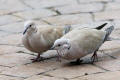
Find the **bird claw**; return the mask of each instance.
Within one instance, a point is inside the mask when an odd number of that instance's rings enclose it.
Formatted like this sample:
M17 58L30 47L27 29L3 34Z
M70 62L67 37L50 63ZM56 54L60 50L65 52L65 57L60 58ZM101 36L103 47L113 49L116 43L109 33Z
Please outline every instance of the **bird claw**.
M91 57L91 62L94 63L96 61L98 61L98 58L96 53L92 55L94 56Z
M41 57L39 58L30 59L33 61L31 62L38 62L43 61L47 58Z
M60 57L57 57L57 60L56 61L62 62L61 61Z

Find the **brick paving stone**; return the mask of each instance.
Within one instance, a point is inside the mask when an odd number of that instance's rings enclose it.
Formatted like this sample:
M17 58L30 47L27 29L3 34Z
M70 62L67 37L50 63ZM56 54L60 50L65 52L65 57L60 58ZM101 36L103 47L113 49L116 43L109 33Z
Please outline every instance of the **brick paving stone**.
M0 38L1 39L0 44L8 44L11 45L9 44L14 45L21 45L22 43L21 38L22 40L22 34L14 34L6 36Z
M53 7L57 6L61 6L71 4L77 4L76 0L51 0L53 1L45 0L33 0L35 1L31 0L24 0L25 3L33 7L34 8L38 9L39 8Z
M120 12L120 11L116 10L117 11L106 11L102 12L94 13L95 19L95 21L107 20L116 19L120 19L120 14L119 16ZM112 14L112 15L111 16L111 14Z
M53 77L40 75L35 75L37 76L33 76L26 79L24 80L65 80L63 79Z
M94 3L88 4L90 3L86 4L78 4L80 5L73 4L65 6L60 6L62 7L54 8L59 11L61 12L59 13L65 14L74 13L87 12L97 12L102 10L103 9L103 5L100 3Z
M118 2L112 2L107 4L106 5L105 11L106 10L120 10L120 4L119 6L120 3Z
M95 74L88 75L80 77L75 79L70 79L73 80L119 80L120 76L119 78L120 74L120 71L115 71L113 72L108 72Z
M75 65L77 66L73 65L67 65L59 69L49 72L45 73L48 75L56 77L65 78L72 78L85 75L87 73L88 74L100 72L104 72L105 71L101 69L96 67L89 64L84 64L82 65ZM59 73L59 74L58 75L58 73ZM61 73L61 74L60 75L60 73Z
M19 18L14 16L8 15L3 15L5 16L0 16L0 25L3 25L8 24L19 21L23 20Z
M0 58L0 65L7 66L11 67L16 66L23 64L30 63L32 61L30 59L34 56L32 55L20 53L12 53L14 54L9 54L1 55Z
M30 9L30 8L20 2L20 0L8 1L10 0L0 0L0 6L1 4L0 11L1 12L5 13L3 12L7 13L5 12L9 13L18 11L22 11L25 10Z
M11 34L7 32L6 32L0 30L0 40L2 36L3 37L9 35Z
M15 23L14 23L6 25L0 26L0 30L10 33L19 33L23 31L24 29L24 27L23 22L17 22Z
M115 20L113 21L115 25L115 29L119 30L116 28L120 28L120 20Z
M79 24L77 23L81 24L89 22L92 22L92 16L91 15L86 13L87 14L81 14L67 15L56 16L52 17L44 18L42 19L52 24L60 25L71 24Z
M118 59L120 58L120 54L119 56L120 52L120 48L116 48L118 49L113 49L103 52L106 53L108 55L109 55Z
M22 77L26 78L39 73L42 72L46 71L45 70L40 68L37 68L33 66L28 66L22 65L24 66L18 66L8 70L2 72L1 74L9 75L13 76Z
M111 71L115 71L120 70L120 66L119 68L120 64L120 59L112 59L110 60L97 62L96 61L95 65L99 66L107 70Z
M25 19L38 19L42 17L46 17L54 15L56 15L56 13L52 11L45 9L37 9L33 10L30 10L22 12L19 12L12 15L15 15L21 17Z
M120 38L120 30L118 26L118 29L116 25L115 28L111 35L109 36L113 38L113 39L117 39L116 40L112 40L118 42L119 44ZM118 46L120 45L115 45ZM115 44L116 44L116 43L115 42Z
M112 58L110 59L104 60L94 63L97 65L104 68L105 69L112 71L119 70L120 70L120 66L119 68L120 64L119 65L120 61L119 59L120 57L119 53L120 55L120 46L118 45L120 42L120 41L109 41L111 42L107 42L99 49L102 50L103 50L103 54L105 54L109 56L110 57ZM104 57L104 56L103 55L103 57Z
M42 62L38 62L25 65L17 66L12 68L8 70L2 71L1 74L12 75L13 76L24 77L28 77L39 74L41 73L41 74L48 71L53 71L51 70L56 69L60 67L61 67L64 62L60 63L61 62L56 61L56 59L51 59L53 60L46 60ZM26 60L27 62L27 58L25 58Z
M0 73L5 70L11 69L10 68L6 66L1 66L0 64Z
M111 2L113 0L79 0L80 3L84 3L97 2Z
M5 10L1 9L3 10L0 10L0 16L4 15L9 14L12 12L8 10L3 9Z
M101 50L105 50L105 51L109 50L118 49L120 48L120 45L117 44L120 44L120 41L118 40L114 40L112 41L108 41L103 44L100 49Z
M4 75L0 75L0 80L23 80L23 78L13 77Z
M17 53L22 52L31 53L23 47L18 47L10 45L0 45L0 55L2 55L6 54L11 55L13 53Z
M0 26L0 30L7 31L5 32L12 33L19 33L23 34L22 33L20 33L24 31L24 22L16 22L18 23L14 23L6 25ZM46 23L40 20L35 20L35 23L41 25L46 25Z
M113 0L116 2L120 2L120 0Z

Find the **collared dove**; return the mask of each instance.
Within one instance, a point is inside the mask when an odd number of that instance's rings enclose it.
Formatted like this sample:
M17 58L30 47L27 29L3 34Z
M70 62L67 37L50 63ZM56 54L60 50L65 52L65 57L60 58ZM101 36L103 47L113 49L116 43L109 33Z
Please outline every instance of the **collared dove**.
M42 53L50 49L51 46L53 45L54 41L62 36L70 30L69 28L72 28L69 26L67 26L63 28L64 27L52 27L52 26L50 27L46 26L42 27L44 26L39 26L39 27L36 25L34 21L26 21L24 25L25 29L23 33L22 41L24 46L29 50L33 52L38 53L38 55L36 59L33 59L33 63L35 61L39 61L43 59L44 58L40 56Z
M56 50L57 50L58 54L60 57L68 60L72 60L77 59L76 62L78 63L80 62L80 58L81 58L91 53L93 53L93 56L91 58L93 63L96 58L97 60L97 52L99 48L108 38L112 31L113 31L114 27L112 26L104 30L100 30L101 28L105 26L106 25L98 27L95 29L86 28L80 29L75 29L69 32L65 35L59 39L57 39L54 43L54 45L50 48Z

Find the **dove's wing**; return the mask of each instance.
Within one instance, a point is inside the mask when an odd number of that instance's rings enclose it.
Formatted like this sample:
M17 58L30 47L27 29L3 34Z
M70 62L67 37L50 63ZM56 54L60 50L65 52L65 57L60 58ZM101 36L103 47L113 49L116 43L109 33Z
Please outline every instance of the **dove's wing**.
M77 39L76 37L76 42L78 42L80 48L86 53L91 53L100 47L104 40L106 33L107 32L93 29L83 29L85 30L81 30L80 33L81 33L78 37L80 38Z
M77 44L78 45L81 50L82 48L82 51L85 51L83 52L87 54L92 52L99 48L103 42L106 34L106 32L104 31L93 29L86 28L84 29L79 30L75 29L64 36L63 37L63 38L67 38L70 39L71 43Z
M54 42L54 41L59 38L63 35L62 31L63 33L63 27L45 27L41 29L40 28L39 34L40 34L44 35L42 37L43 37L45 42L47 46L51 46ZM41 42L41 37L40 39Z

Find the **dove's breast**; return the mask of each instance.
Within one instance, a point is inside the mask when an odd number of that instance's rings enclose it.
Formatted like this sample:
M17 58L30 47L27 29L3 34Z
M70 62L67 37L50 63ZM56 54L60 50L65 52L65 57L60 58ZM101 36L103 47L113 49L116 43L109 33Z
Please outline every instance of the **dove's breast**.
M26 48L31 51L34 52L36 51L32 48L32 47L29 41L29 35L28 37L25 33L25 35L23 35L22 40L22 42L25 47Z
M60 38L63 34L62 35L63 28L48 27L42 27L38 28L38 29L36 33L32 33L31 35L26 35L28 36L23 37L23 43L26 48L33 52L40 53L44 52L45 51L50 49L50 48L53 44L56 39Z

